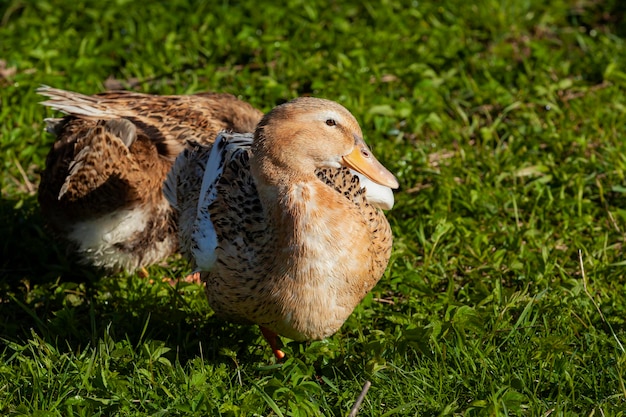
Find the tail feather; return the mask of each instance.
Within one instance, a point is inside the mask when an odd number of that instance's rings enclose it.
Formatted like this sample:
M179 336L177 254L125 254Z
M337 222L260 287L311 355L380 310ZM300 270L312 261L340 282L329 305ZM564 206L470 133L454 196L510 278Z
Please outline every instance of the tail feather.
M39 103L45 106L62 112L66 114L96 119L112 119L120 116L106 109L106 107L102 106L99 99L95 97L42 85L35 91L39 94L49 98L50 99Z

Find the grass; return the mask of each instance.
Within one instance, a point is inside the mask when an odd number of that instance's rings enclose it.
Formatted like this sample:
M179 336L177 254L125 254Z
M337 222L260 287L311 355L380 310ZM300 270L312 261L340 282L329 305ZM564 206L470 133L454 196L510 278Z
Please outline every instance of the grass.
M358 416L429 415L498 416L626 416L626 263L623 246L626 239L626 151L624 122L626 115L626 35L623 5L617 0L431 1L333 2L289 0L284 3L250 1L141 3L128 1L82 2L11 0L0 4L0 235L0 413L5 415L70 416L272 415L277 416L347 415L366 380L373 382ZM265 111L282 101L308 94L337 100L354 112L377 156L401 181L395 208L387 214L395 235L394 252L386 275L335 336L325 341L302 344L286 341L287 362L276 365L256 329L215 320L200 287L180 282L174 289L160 279L183 276L189 269L179 258L149 269L151 281L129 274L106 276L77 265L45 232L36 202L36 188L52 138L43 132L43 118L54 114L40 106L34 89L42 84L89 93L120 87L161 94L214 90L234 93Z

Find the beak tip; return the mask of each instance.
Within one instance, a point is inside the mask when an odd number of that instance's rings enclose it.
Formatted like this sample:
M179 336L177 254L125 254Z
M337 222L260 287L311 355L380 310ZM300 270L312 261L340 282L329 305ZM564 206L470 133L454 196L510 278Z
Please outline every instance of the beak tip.
M381 185L384 185L392 189L398 189L399 187L399 183L397 179L394 175L387 171L388 172L382 172L380 177L385 179L384 184L381 181Z

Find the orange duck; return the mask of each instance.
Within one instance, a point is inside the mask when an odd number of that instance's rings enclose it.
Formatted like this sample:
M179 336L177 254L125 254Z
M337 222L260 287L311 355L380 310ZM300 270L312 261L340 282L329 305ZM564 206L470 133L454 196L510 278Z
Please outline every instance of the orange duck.
M179 213L179 232L182 252L190 258L205 284L209 302L217 315L233 321L258 324L279 360L285 355L278 348L276 334L300 341L326 338L335 333L362 299L381 278L390 257L392 242L390 226L381 209L391 209L394 200L391 189L399 187L396 178L378 162L365 143L358 123L350 112L335 102L314 98L299 98L274 108L261 120L254 134L221 133L213 144L196 144L180 154L165 183L165 195Z

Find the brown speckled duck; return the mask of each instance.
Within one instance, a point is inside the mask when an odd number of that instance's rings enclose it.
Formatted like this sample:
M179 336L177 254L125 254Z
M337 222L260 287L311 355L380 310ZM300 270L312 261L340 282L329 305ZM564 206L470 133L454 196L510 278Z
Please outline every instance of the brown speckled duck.
M44 86L36 91L50 99L41 104L68 114L60 119L46 119L47 131L55 135L56 139L48 155L39 188L39 202L46 222L53 232L68 241L83 263L103 268L112 272L123 270L131 271L163 260L178 249L175 215L162 193L163 182L176 157L188 139L207 144L212 143L219 131L252 132L263 115L259 110L229 94L205 93L190 95L160 96L124 91L115 91L89 96Z
M390 227L381 209L390 209L393 205L393 189L399 185L394 176L378 162L362 139L361 129L351 113L336 102L314 98L299 98L274 108L260 122L254 134L220 134L213 145L196 144L180 154L165 183L165 196L179 212L179 232L182 251L191 259L205 284L209 302L217 315L240 322L258 324L278 359L284 356L277 346L276 334L300 341L322 339L335 333L362 299L381 278L390 257L392 242Z

